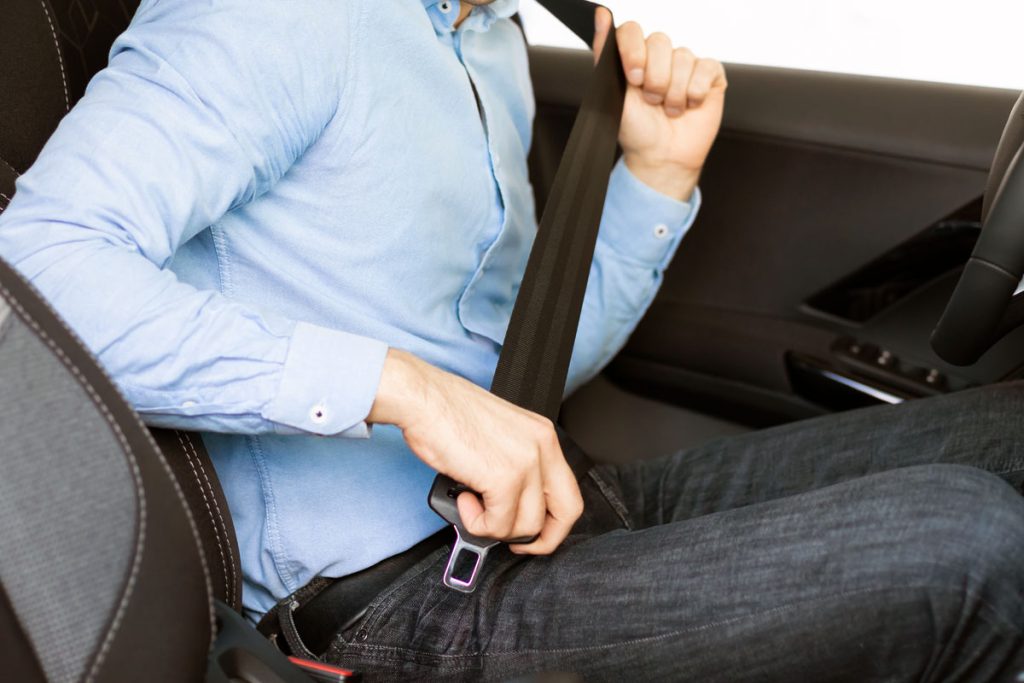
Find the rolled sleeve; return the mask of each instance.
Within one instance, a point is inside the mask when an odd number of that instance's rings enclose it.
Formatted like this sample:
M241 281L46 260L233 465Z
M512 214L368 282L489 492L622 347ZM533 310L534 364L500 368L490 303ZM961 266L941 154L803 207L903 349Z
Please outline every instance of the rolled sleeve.
M388 348L387 344L374 339L304 323L298 323L292 337L277 394L263 411L263 417L279 425L306 433L354 438L367 438L371 432L366 420L376 395Z
M690 201L683 202L662 194L640 181L620 159L613 171L599 241L620 257L661 270L667 268L681 241L692 225L698 213L701 202L700 190L696 189Z

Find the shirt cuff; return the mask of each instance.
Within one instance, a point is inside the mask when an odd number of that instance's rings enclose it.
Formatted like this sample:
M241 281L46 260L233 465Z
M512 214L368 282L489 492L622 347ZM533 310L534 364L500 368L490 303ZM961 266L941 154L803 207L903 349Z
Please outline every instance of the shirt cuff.
M621 257L662 270L668 266L681 240L694 223L702 201L698 187L689 201L683 202L656 191L637 178L620 158L612 173L599 240Z
M367 438L371 433L366 421L375 399L389 345L373 339L304 323L297 323L291 338L280 385L276 395L263 411L263 417L282 426L281 433L309 433L326 436L339 436L351 438Z

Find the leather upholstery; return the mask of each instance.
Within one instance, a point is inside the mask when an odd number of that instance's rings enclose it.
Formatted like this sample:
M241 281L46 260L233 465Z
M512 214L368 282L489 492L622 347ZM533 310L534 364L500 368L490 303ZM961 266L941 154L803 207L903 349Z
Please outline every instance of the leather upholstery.
M988 213L1002 184L1007 171L1013 159L1024 147L1024 94L1022 94L1015 105L1008 120L1001 142L992 166L985 190L983 212L983 220L987 219Z
M200 541L210 574L214 597L237 611L241 611L241 597L242 585L239 554L235 531L225 497L200 435L182 431L153 429L152 433L178 480L197 525Z
M28 637L20 624L16 614L1 586L0 587L0 652L4 653L3 669L6 676L21 683L42 683L46 680L42 670L41 665L34 652Z

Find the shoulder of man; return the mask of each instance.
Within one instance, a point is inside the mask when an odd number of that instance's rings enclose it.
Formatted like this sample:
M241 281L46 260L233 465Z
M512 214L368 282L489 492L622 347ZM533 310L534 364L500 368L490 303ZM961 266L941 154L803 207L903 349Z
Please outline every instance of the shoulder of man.
M294 94L325 95L336 92L344 81L345 70L358 40L364 13L372 0L143 0L128 29L115 42L111 52L112 61L123 50L143 50L172 67L192 82L202 85L206 74L221 76L223 71L233 75L235 80L257 90L270 86L274 89L285 87Z
M156 81L201 105L226 124L249 155L257 158L270 153L284 162L295 158L323 129L338 110L343 97L349 63L358 46L361 25L370 0L143 0L128 29L115 42L111 51L111 67Z

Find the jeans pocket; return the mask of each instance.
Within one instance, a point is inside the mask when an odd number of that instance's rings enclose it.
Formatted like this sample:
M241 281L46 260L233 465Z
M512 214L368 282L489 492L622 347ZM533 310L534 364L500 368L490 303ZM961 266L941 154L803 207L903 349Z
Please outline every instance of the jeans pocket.
M628 510L623 501L622 493L616 479L599 466L593 468L579 483L585 506L583 515L574 529L574 533L594 535L616 530L631 530L633 526Z
M335 651L351 646L358 646L372 643L381 630L380 625L386 616L401 609L403 604L411 600L415 601L415 596L423 591L419 584L428 584L433 576L440 583L444 567L449 552L448 548L439 548L407 571L371 600L362 614L335 634L331 649Z

